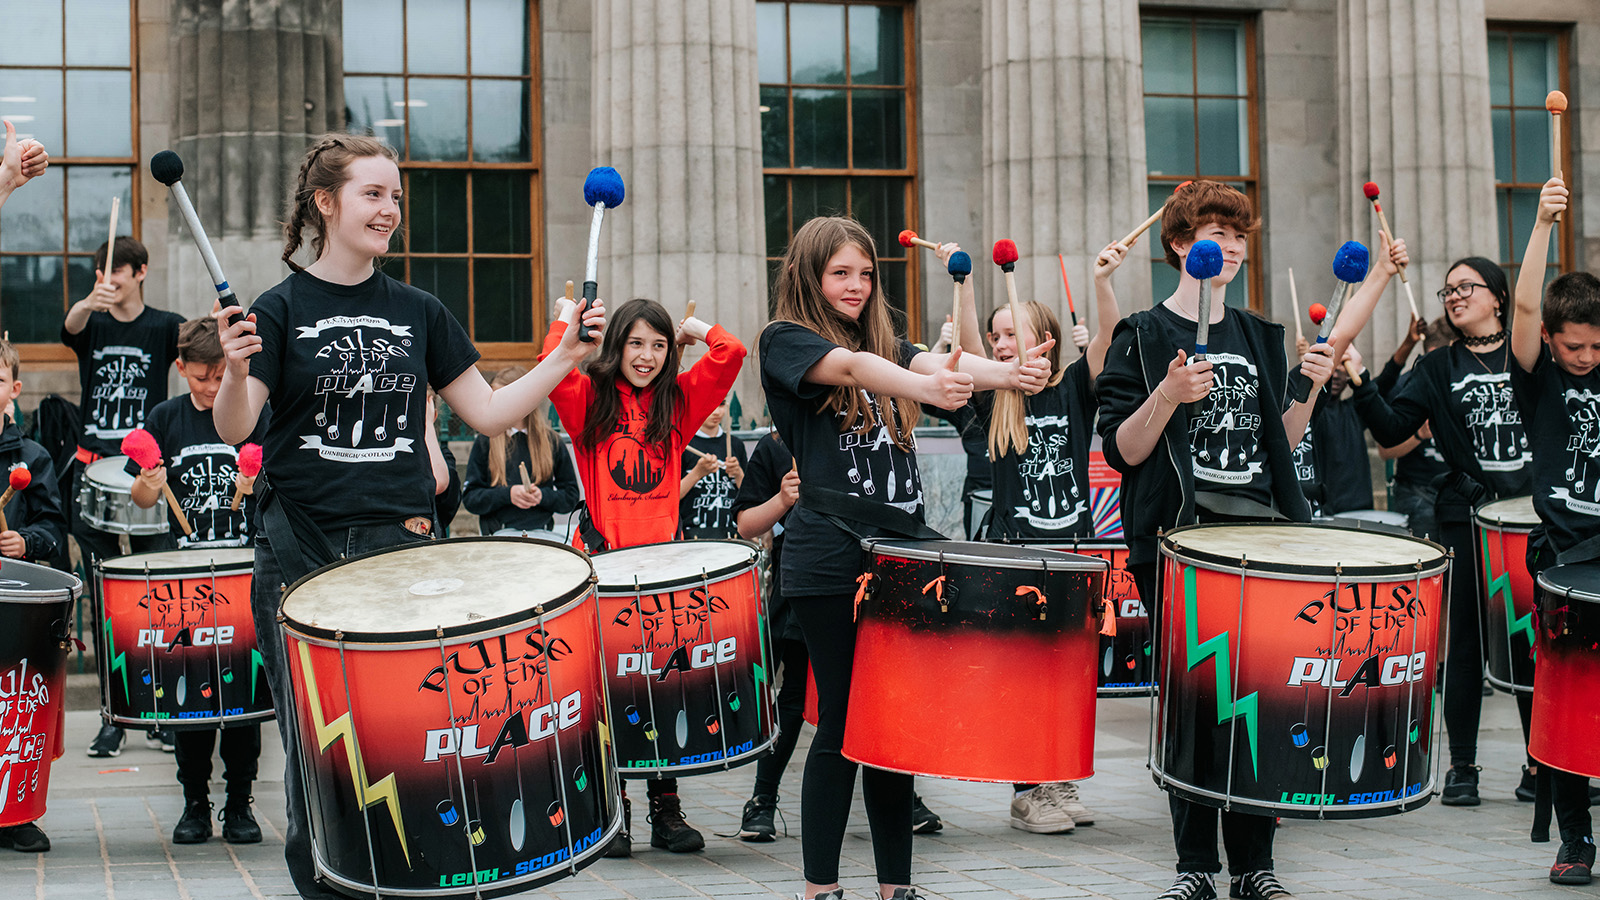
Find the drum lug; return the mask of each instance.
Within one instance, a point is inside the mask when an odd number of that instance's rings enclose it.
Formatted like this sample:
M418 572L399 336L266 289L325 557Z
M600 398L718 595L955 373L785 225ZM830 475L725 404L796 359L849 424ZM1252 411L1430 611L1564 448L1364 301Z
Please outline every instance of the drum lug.
M948 613L950 598L946 597L947 575L941 574L923 586L921 593L925 595L932 591L935 595L935 599L939 604L941 613ZM954 585L949 586L952 597L955 592Z

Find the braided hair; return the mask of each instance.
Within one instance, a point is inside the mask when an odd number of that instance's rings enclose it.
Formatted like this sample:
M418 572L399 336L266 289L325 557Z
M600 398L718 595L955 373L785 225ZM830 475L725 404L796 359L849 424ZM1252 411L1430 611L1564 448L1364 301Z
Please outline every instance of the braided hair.
M308 149L299 169L295 189L290 201L289 218L284 226L286 245L281 258L294 272L305 270L291 258L302 246L302 232L308 225L313 231L311 245L315 258L322 255L327 230L323 215L316 205L316 195L323 191L336 200L339 191L348 180L348 166L355 159L367 157L382 157L398 163L398 155L394 149L375 137L338 133L329 133L316 140Z

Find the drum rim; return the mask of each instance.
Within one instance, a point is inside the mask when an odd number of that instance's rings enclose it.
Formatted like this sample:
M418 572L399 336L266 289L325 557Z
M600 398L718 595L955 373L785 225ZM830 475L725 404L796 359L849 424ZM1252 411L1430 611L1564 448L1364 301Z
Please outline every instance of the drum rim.
M275 617L281 629L299 639L328 646L361 644L383 649L405 649L400 645L435 644L442 639L485 636L526 626L533 617L553 617L566 613L591 592L595 577L593 567L587 555L564 543L527 538L481 536L464 536L421 542L409 542L343 558L309 573L296 581L283 592L277 604ZM402 631L348 631L304 623L285 612L284 606L294 592L318 576L344 566L368 560L381 555L444 545L482 542L517 542L557 548L580 557L589 569L590 576L573 588L544 602L502 615L454 625Z
M646 548L697 543L715 543L739 545L750 553L749 559L712 570L703 570L701 575L647 582L639 582L634 585L601 582L597 568L595 572L595 593L602 597L615 597L674 590L722 580L755 568L758 561L759 548L752 542L741 539L716 539L701 541L674 541L656 542L612 549L593 555L596 557Z
M1600 593L1592 593L1576 587L1561 586L1546 579L1548 574L1568 566L1557 565L1547 568L1539 573L1535 580L1537 588L1542 592L1546 592L1570 599L1575 598L1586 602L1600 604ZM1569 565L1590 566L1594 563L1577 563Z
M1496 526L1499 530L1516 533L1530 533L1539 522L1537 511L1533 511L1533 518L1532 522L1516 521L1510 521L1500 518L1494 518L1488 513L1489 507L1526 499L1531 505L1532 499L1531 495L1519 495L1510 497L1504 497L1482 503L1474 511L1474 520L1479 524L1487 526Z
M939 562L947 564L968 565L1017 570L1092 574L1110 572L1110 561L1098 557L1046 548L1032 547L1025 548L1048 555L1036 560L1015 559L999 560L956 552L916 551L901 545L916 544L937 544L943 542L896 538L864 538L860 543L862 550L870 554L885 555L907 560ZM1023 546L996 542L951 541L943 543L980 544L993 543L1000 546ZM897 550L899 553L885 553L880 548Z
M1320 580L1334 575L1344 582L1363 580L1389 581L1431 577L1445 571L1449 564L1448 551L1442 545L1427 539L1397 535L1387 535L1423 545L1437 552L1436 558L1426 560L1421 557L1414 563L1399 563L1391 565L1356 565L1338 564L1337 574L1333 566L1264 562L1246 558L1243 566L1240 559L1197 550L1175 544L1174 537L1194 530L1227 527L1252 527L1256 524L1347 532L1369 536L1385 532L1326 523L1267 523L1217 523L1188 525L1167 531L1159 538L1159 550L1162 557L1200 565L1209 570L1267 575L1283 575L1310 580Z
M0 605L11 603L45 604L61 602L72 603L82 596L85 582L73 572L66 572L47 566L22 560L6 559L0 567L0 582L9 579L4 570L8 568L14 572L19 565L25 570L35 568L50 572L54 576L68 580L65 585L53 587L19 587L9 588L0 586Z
M1169 774L1158 761L1158 749L1163 745L1154 743L1148 762L1154 781L1162 790L1182 795L1203 805L1211 805L1210 801L1222 801L1233 806L1269 810L1280 816L1303 819L1358 819L1411 811L1427 804L1433 798L1433 788L1438 780L1430 768L1427 782L1422 789L1405 797L1368 804L1336 804L1309 806L1262 800L1238 794L1229 794L1198 787Z
M983 542L1036 549L1056 550L1062 552L1075 552L1061 549L1068 546L1088 550L1120 550L1126 552L1129 548L1126 542L1112 537L1042 538L1018 538L1002 537Z
M109 578L116 580L138 580L147 575L204 575L215 571L217 575L230 576L253 571L254 561L254 551L252 547L229 547L225 548L202 548L153 551L100 560L95 563L96 577L102 580ZM245 550L251 555L246 559L222 565L188 565L159 569L131 569L111 568L116 564L145 557L178 553L204 553L216 550Z

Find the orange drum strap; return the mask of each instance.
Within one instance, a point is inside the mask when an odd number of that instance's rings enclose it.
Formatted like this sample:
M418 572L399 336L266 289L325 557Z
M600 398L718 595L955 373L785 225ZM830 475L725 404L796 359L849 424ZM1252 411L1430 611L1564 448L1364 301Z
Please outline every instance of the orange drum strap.
M1023 585L1025 586L1018 586L1015 590L1015 596L1022 597L1032 594L1035 599L1039 614L1039 620L1044 621L1046 616L1047 599L1041 590L1037 587Z
M857 578L858 588L854 598L853 613L852 618L854 622L859 619L859 606L871 589L870 585L874 575L870 572L866 572Z

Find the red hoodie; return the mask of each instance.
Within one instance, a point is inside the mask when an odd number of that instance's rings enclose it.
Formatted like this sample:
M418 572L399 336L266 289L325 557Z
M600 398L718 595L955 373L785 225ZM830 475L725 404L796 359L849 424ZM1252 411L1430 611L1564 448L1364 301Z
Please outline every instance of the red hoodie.
M613 549L673 540L677 536L680 496L678 463L691 436L727 394L738 375L747 351L740 341L720 326L712 326L707 336L708 351L688 370L675 376L686 401L665 446L645 444L642 438L654 390L636 388L619 376L615 386L622 396L622 412L614 432L592 451L584 450L579 441L596 394L591 378L574 369L551 393L550 398L566 431L573 439L578 471L585 490L585 501L593 524ZM556 321L544 342L541 360L558 346L567 326Z

